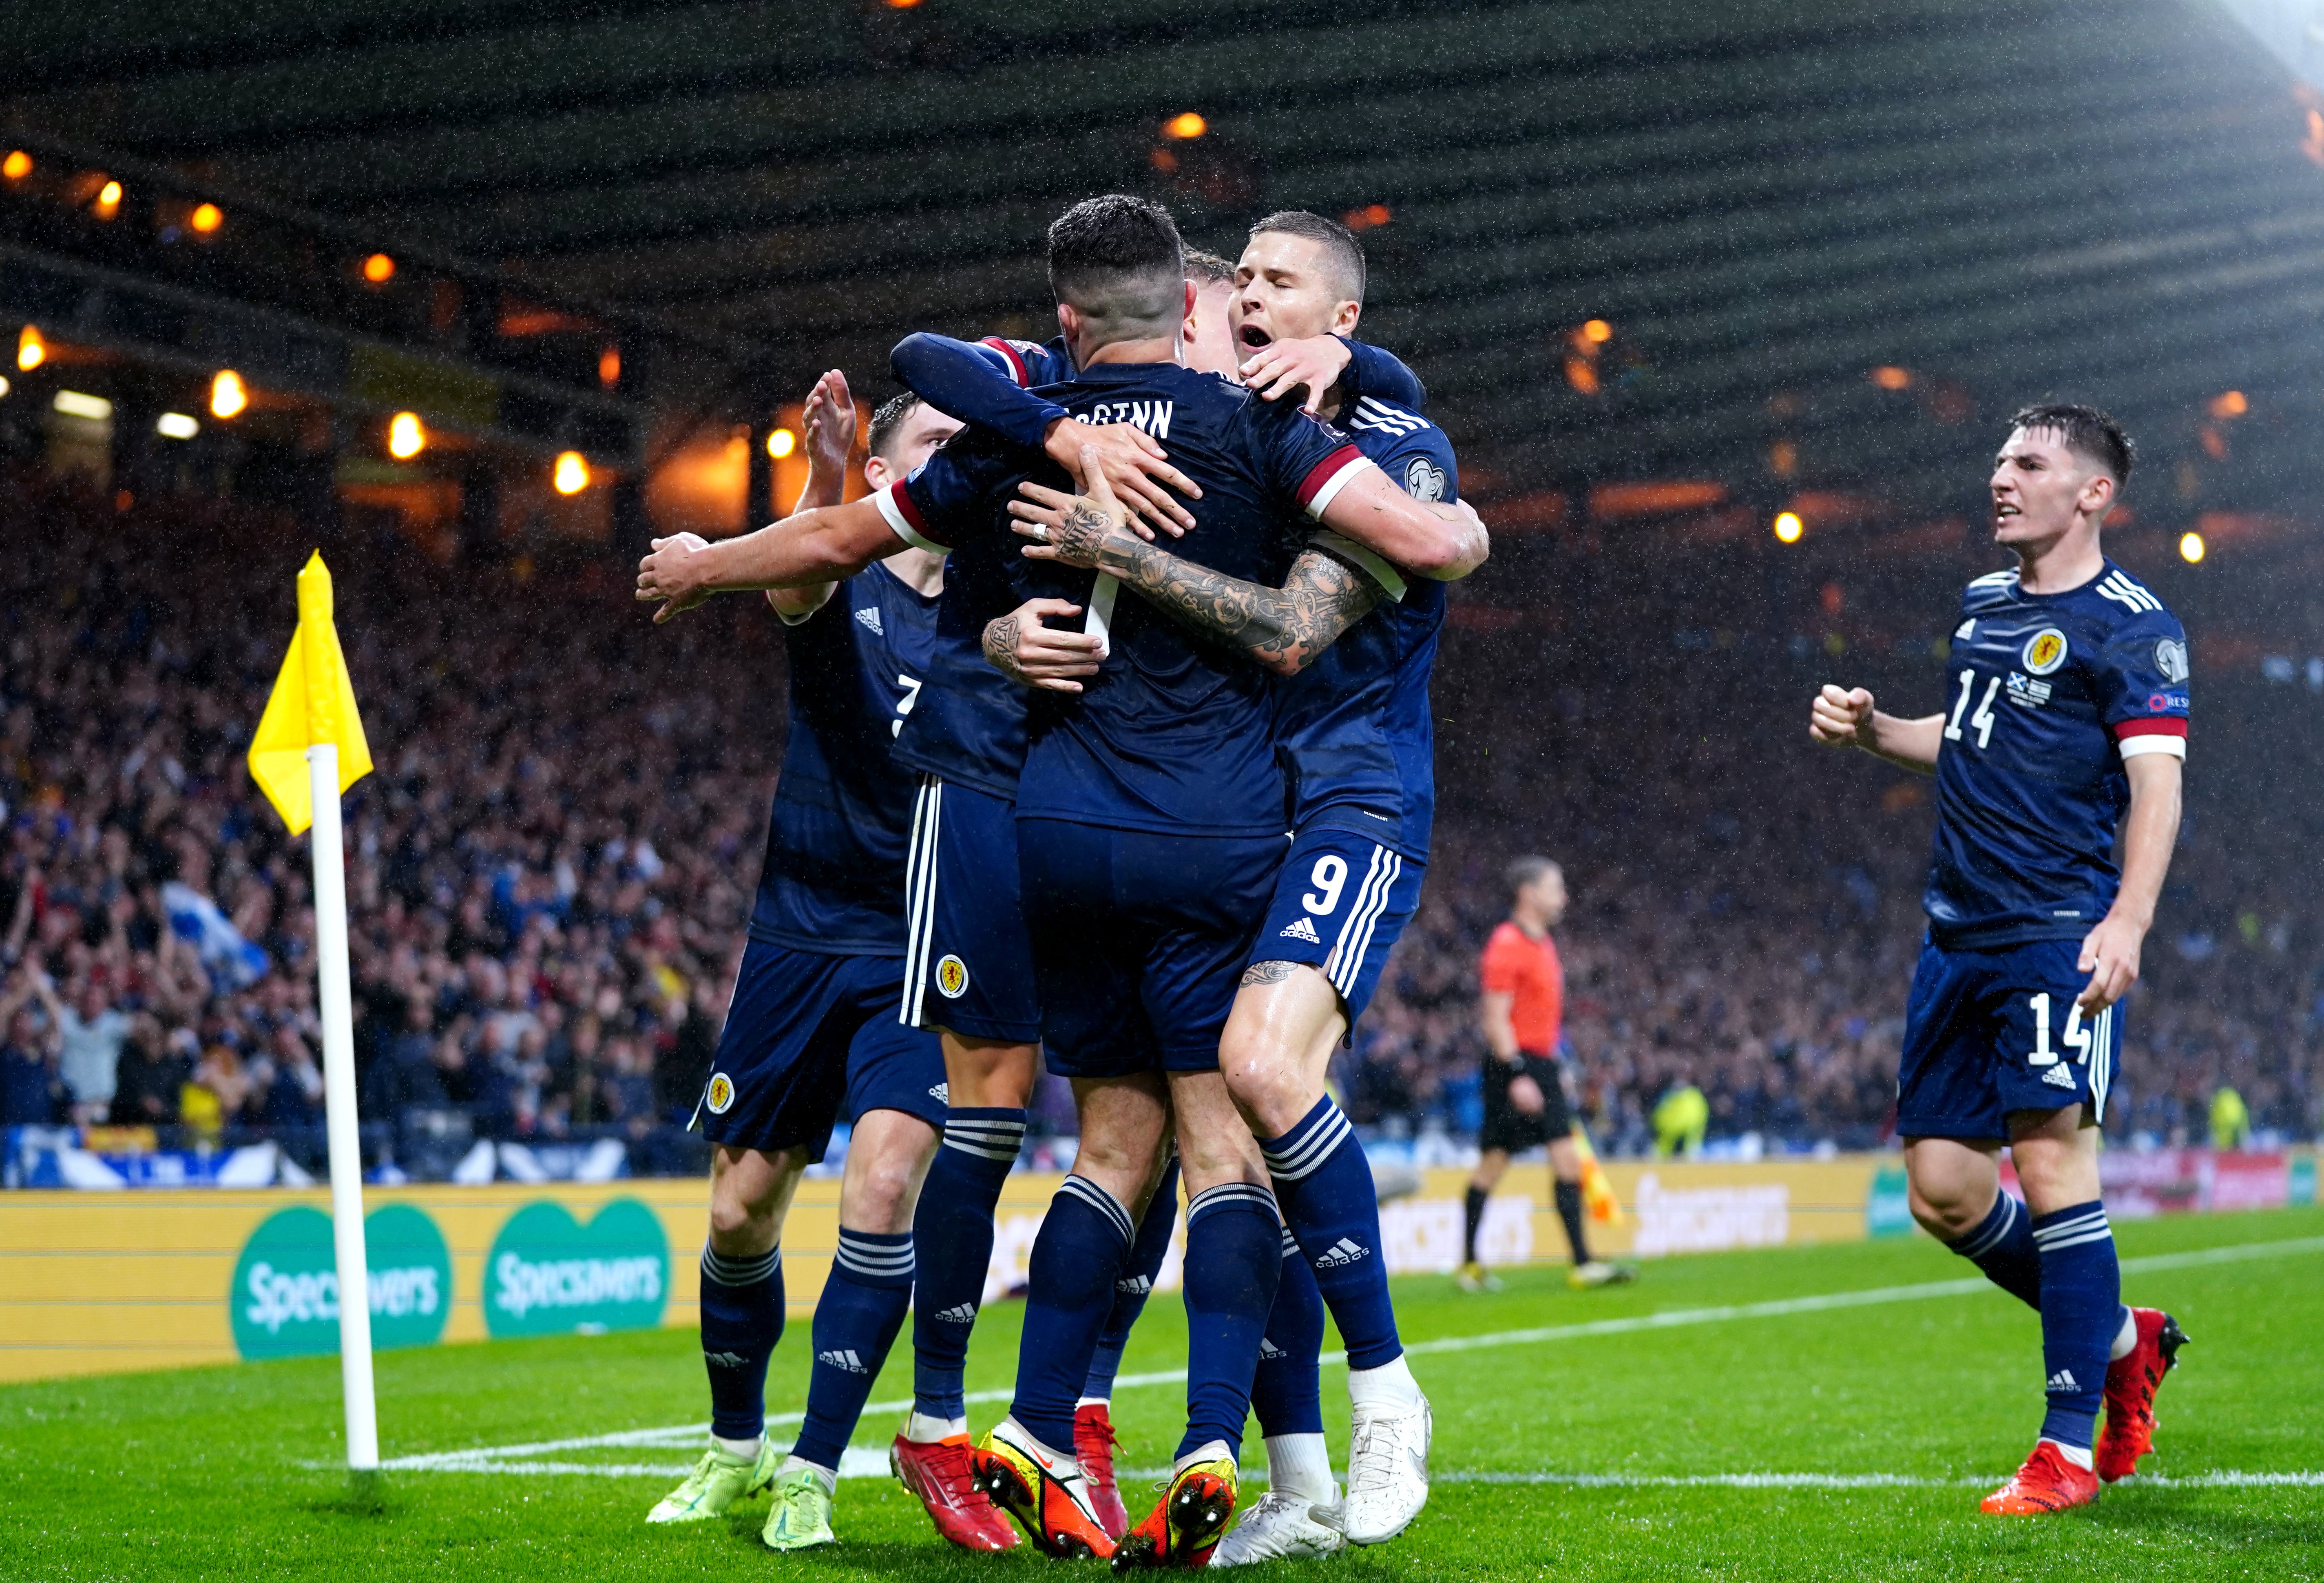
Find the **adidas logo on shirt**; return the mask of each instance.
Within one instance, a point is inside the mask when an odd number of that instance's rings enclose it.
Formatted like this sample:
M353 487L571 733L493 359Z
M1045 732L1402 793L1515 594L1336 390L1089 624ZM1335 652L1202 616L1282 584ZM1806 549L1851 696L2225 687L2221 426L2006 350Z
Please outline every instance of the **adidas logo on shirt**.
M884 635L880 610L876 606L858 609L853 612L853 619L875 635Z
M1351 1265L1370 1255L1370 1250L1357 1244L1351 1238L1343 1236L1323 1254L1314 1261L1315 1268L1321 1269Z
M964 1303L952 1308L938 1310L934 1316L937 1320L949 1323L968 1324L973 1323L977 1314L977 1307L972 1303Z
M2081 1389L2070 1369L2061 1369L2051 1376L2045 1385L2045 1392L2076 1392Z
M2076 1087L2076 1079L2069 1068L2061 1063L2051 1067L2044 1071L2042 1080L2044 1084L2070 1089Z
M862 1375L870 1372L853 1349L833 1349L817 1354L816 1361L820 1364L844 1371Z
M1310 920L1303 916L1278 932L1280 938L1297 939L1311 944L1320 944L1320 939Z
M1976 623L1974 617L1963 621L1953 634L1955 641L1967 641L1974 636Z

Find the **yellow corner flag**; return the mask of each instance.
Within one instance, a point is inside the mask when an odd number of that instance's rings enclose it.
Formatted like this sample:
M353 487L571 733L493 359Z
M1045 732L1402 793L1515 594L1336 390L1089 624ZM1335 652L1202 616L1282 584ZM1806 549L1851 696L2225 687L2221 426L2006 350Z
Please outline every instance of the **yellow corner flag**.
M1582 1123L1577 1120L1572 1125L1572 1134L1581 1158L1582 1176L1582 1185L1588 1211L1592 1219L1606 1224L1618 1224L1625 1218L1622 1206Z
M297 578L300 622L247 756L251 773L294 835L308 829L314 817L307 752L311 745L328 743L337 745L339 790L343 792L374 768L333 620L333 593L330 575L317 551Z

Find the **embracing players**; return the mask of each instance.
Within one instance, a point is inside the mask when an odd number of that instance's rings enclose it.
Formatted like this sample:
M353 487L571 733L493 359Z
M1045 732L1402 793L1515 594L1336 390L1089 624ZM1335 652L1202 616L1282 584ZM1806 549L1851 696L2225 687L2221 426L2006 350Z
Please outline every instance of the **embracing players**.
M1870 692L1826 685L1812 705L1812 735L1824 745L1856 746L1938 780L1938 822L1924 906L1931 924L1910 994L1897 1106L1914 1215L1921 1225L2040 1313L2048 1408L2034 1450L2015 1476L1982 1502L1987 1514L2040 1514L2087 1504L2152 1448L2153 1394L2186 1338L2169 1314L2122 1305L2116 1248L2099 1193L2098 1132L2120 1043L2119 998L2135 979L2178 829L2189 704L2185 632L2154 595L2102 553L2100 526L2132 468L2132 445L2113 420L2089 406L2034 405L2017 413L1989 480L1994 537L2019 563L1969 583L1950 642L1947 709L1914 719L1877 712ZM2024 1193L2024 1206L1999 1191L1997 1157L2006 1143Z
M944 558L926 549L905 549L851 576L770 593L770 603L784 623L789 676L789 734L770 816L766 857L736 989L698 1113L714 1148L709 1236L701 1257L701 1336L713 1405L710 1445L691 1474L649 1514L653 1523L707 1521L770 1483L776 1492L763 1539L779 1551L833 1542L830 1517L840 1458L911 1300L914 1203L945 1114L944 1069L936 1037L897 1022L905 954L902 873L914 783L890 758L890 745L927 671ZM842 1106L853 1124L843 1179L838 1248L813 1319L814 1363L801 1435L779 1466L763 1431L765 1375L786 1318L779 1244L783 1220L804 1168L821 1160ZM806 407L810 476L801 509L838 504L855 427L853 403L836 370L819 380ZM960 426L908 395L884 405L871 424L865 477L876 489L905 476Z

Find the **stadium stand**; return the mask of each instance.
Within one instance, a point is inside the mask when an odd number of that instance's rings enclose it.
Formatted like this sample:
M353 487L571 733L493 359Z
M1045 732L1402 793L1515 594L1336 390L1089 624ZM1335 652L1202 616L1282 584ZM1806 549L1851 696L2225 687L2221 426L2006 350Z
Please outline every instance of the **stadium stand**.
M1436 690L1445 817L1426 902L1341 1071L1352 1116L1388 1134L1457 1141L1477 1120L1474 951L1500 912L1499 864L1520 847L1563 857L1577 901L1563 930L1571 1038L1587 1114L1613 1152L1643 1152L1656 1097L1683 1079L1709 1094L1713 1148L1865 1147L1886 1137L1930 813L1921 785L1863 760L1811 750L1803 724L1809 687L1839 663L1904 708L1935 698L1932 645L1978 553L1951 547L1899 561L1831 551L1766 573L1763 551L1694 545L1678 530L1590 548L1520 535L1480 594L1458 606ZM541 538L484 560L440 560L391 525L334 534L341 624L380 769L348 798L355 1023L368 1157L440 1176L474 1138L619 1139L635 1172L698 1170L684 1125L706 1070L752 889L782 721L733 701L781 696L775 631L736 603L651 634L599 548ZM0 490L0 603L9 613L0 706L5 1122L147 1124L225 1143L271 1137L309 1163L321 1155L304 856L247 781L242 754L290 628L288 568L308 541L279 513L184 496L122 509L75 481L11 470ZM2308 849L2324 828L2315 732L2282 724L2324 708L2323 670L2230 629L2196 646L2202 712L2187 834L2134 1008L2110 1133L2200 1139L2217 1088L2236 1088L2262 1138L2314 1134L2324 1039L2324 918L2273 852ZM2240 611L2292 566L2281 557L2173 592L2195 630Z

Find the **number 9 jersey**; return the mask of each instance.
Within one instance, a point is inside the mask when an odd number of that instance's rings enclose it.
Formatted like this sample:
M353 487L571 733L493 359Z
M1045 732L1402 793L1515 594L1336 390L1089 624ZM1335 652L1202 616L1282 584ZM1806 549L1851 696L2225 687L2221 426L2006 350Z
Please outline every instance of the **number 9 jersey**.
M1945 720L1936 768L1938 818L1924 906L1933 943L1948 950L1987 950L2040 940L2080 940L2108 912L2120 880L2113 855L2117 826L2130 801L2125 761L2145 753L2185 754L2189 708L2187 642L2181 625L2153 593L2108 560L2097 579L2063 594L2027 594L2014 569L1980 577L1968 586L1950 647Z

